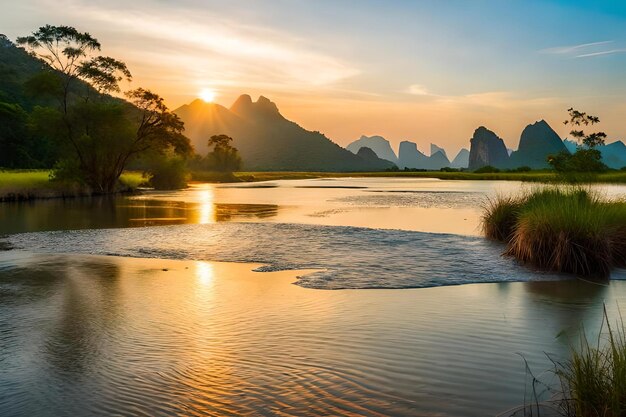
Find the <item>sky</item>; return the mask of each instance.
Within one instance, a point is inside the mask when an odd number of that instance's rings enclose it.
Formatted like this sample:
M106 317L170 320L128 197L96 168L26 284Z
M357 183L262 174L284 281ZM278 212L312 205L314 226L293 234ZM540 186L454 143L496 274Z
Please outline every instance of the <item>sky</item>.
M544 118L564 138L569 130L563 124L569 106L599 116L610 141L626 137L626 1L534 0L236 0L226 1L202 0L106 0L24 0L4 3L0 17L0 32L12 39L28 34L44 24L70 25L94 35L103 45L102 53L126 62L134 76L131 88L142 86L160 93L172 109L198 98L203 90L213 92L215 101L228 107L240 94L263 95L276 102L283 115L307 129L320 131L343 146L363 135L380 135L390 140L395 150L401 140L411 140L428 153L430 143L439 144L451 154L468 145L474 129L482 124L499 134L512 149L517 148L521 131L528 124Z

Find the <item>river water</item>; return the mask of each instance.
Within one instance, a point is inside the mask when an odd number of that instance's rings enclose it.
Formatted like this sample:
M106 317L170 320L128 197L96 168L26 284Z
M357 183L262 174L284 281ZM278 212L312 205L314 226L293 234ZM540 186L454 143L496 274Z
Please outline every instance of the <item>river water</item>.
M0 248L11 249L0 253L0 415L378 415L491 416L529 400L523 396L531 381L522 357L545 383L553 381L549 357L564 359L583 328L592 335L600 328L604 303L613 318L626 306L626 272L616 271L610 284L598 285L533 271L501 256L502 246L479 237L480 207L489 196L524 189L520 183L390 179L331 179L228 185L199 184L180 192L156 193L112 199L61 200L0 205ZM612 186L601 190L613 198L626 194L626 187Z

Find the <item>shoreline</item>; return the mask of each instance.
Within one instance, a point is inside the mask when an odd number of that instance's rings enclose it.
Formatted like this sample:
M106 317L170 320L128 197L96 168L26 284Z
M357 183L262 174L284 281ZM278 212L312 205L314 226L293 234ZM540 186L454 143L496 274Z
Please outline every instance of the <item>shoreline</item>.
M513 181L543 183L553 183L557 181L556 173L543 171L520 173L510 173L504 172L494 173L450 172L431 171L385 172L308 172L286 171L262 171L250 172L242 171L229 175L210 173L192 173L189 184L200 183L233 183L312 179L337 178L413 178L459 181ZM48 178L49 171L41 170L13 171L0 171L0 203L7 202L25 202L39 200L93 197L103 195L95 193L81 186L64 184L51 182ZM123 175L122 181L126 188L110 195L129 194L141 192L139 185L142 180L139 173L131 172ZM599 184L621 184L626 183L626 172L610 172L598 174L597 179L588 183ZM2 174L9 178L1 178ZM26 178L30 176L37 178Z

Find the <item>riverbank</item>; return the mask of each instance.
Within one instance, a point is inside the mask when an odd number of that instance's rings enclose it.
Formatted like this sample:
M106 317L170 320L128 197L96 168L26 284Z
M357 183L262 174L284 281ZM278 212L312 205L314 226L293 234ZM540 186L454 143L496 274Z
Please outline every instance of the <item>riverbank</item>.
M553 182L559 180L555 172L545 171L484 173L462 172L444 172L440 171L408 172L400 171L398 172L238 172L234 174L239 180L252 182L278 180L297 179L338 178L356 177L361 178L373 177L388 178L432 178L446 180L515 181L528 182ZM596 183L626 183L626 172L616 171L598 174L591 182Z
M25 201L40 199L85 197L93 194L91 190L83 186L76 184L64 182L52 181L50 178L51 171L45 170L13 170L11 171L0 171L0 202ZM122 185L120 192L134 192L145 180L141 173L137 172L127 172L121 175L120 181Z
M523 182L546 183L558 181L556 174L548 171L483 173L430 171L426 172L280 172L247 172L243 171L233 173L191 172L191 183L222 183L255 182L286 180L298 180L328 178L417 178L459 181L463 180L486 181L518 181ZM0 202L13 201L25 201L39 199L84 197L92 195L90 190L71 184L66 184L49 180L50 170L15 170L13 171L0 171ZM133 192L146 181L141 172L125 172L120 179L126 192ZM616 171L596 175L591 182L595 183L618 184L626 184L626 172Z

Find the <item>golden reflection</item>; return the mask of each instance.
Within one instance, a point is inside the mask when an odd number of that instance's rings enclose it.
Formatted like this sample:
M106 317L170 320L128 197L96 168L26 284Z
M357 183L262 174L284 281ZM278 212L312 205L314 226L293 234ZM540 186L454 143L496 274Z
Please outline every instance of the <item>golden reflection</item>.
M198 197L199 206L198 223L201 224L207 224L216 222L215 221L214 189L208 184L204 184L200 187Z
M206 286L212 283L214 279L214 267L211 263L200 261L196 262L196 275L200 284Z

